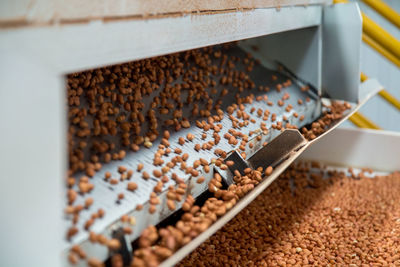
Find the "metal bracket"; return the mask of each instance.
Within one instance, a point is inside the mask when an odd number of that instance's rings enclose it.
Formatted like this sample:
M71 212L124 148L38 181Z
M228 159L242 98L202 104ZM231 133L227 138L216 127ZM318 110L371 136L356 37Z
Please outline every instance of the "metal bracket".
M225 164L228 161L233 161L234 163L234 165L232 166L228 166L229 169L233 174L235 170L239 171L241 175L245 175L244 170L249 167L247 163L242 157L235 149L225 160Z
M129 243L127 241L126 243L125 234L122 228L121 227L113 231L112 236L113 238L118 239L121 245L120 249L116 252L119 254L121 254L124 264L124 266L129 266L132 260L132 249Z
M269 166L275 167L288 158L290 153L298 149L303 146L307 142L298 130L292 129L287 129L274 139L268 144L253 155L248 161L250 166L254 169L261 167L265 168Z
M228 167L232 174L236 169L244 176L244 169L249 167L253 169L257 169L259 167L263 167L264 169L269 166L275 167L282 163L285 160L289 158L290 154L294 151L296 151L305 145L307 141L301 134L298 130L292 129L286 129L269 143L256 152L248 161L245 161L237 151L235 151L228 156L224 161L234 161L235 165Z

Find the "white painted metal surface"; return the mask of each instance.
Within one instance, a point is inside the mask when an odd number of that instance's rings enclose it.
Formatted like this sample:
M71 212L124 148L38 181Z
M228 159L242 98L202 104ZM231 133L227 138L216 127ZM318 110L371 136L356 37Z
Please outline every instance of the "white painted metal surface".
M10 50L39 62L58 73L67 73L101 66L114 64L166 54L201 47L285 31L318 25L321 20L321 6L310 6L308 7L290 7L278 9L259 9L243 12L237 12L208 15L195 15L147 20L135 20L111 22L96 21L86 24L82 24L0 31L0 47L6 50Z
M60 260L59 254L64 233L60 220L63 212L64 202L63 186L66 163L66 112L63 79L34 62L18 54L1 51L0 72L0 212L0 266L59 266Z
M321 139L313 145L301 155L300 159L316 160L324 162L332 165L360 167L368 167L380 171L400 171L400 157L398 156L400 149L400 134L393 132L371 130L351 129L345 129L339 128L328 134L325 138Z

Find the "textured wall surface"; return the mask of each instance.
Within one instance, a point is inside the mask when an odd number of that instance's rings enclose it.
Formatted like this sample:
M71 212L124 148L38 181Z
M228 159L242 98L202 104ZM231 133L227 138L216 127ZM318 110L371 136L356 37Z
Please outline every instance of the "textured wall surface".
M361 59L361 71L365 73L369 77L378 79L384 88L400 100L400 68L391 63L374 50L364 43L362 46ZM363 114L373 121L379 126L385 130L396 131L400 131L400 111L389 104L379 96L376 96L367 103L361 110ZM395 26L381 16L368 6L361 1L358 1L360 5L361 10L372 19L396 38L400 41L400 29ZM385 2L398 12L400 13L400 0L385 0ZM346 122L344 127L350 127L354 126L350 122Z

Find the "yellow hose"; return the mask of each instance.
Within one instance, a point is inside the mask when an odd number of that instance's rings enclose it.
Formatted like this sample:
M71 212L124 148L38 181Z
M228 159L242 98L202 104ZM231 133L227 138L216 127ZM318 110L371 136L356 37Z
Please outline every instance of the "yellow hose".
M400 42L363 13L362 12L363 22L363 41L369 45L374 49L385 57L394 64L400 68ZM348 3L348 0L334 0L334 3Z
M377 24L367 16L363 13L362 12L363 22L363 32L373 39L378 43L384 48L394 55L397 59L400 59L400 42L389 33Z
M397 58L387 50L380 45L367 35L364 33L363 32L362 39L363 41L370 46L379 53L387 59L398 67L400 67L400 59Z
M399 110L400 110L400 102L397 98L392 95L387 91L383 89L378 93L380 97L381 97L389 103ZM368 79L368 75L367 77L364 73L361 73L361 81L363 82Z
M379 92L379 95L389 103L391 104L399 110L400 110L400 101L396 99L396 98L387 91L385 90L383 90Z
M370 129L381 130L381 128L369 119L360 113L360 112L356 112L349 118L352 123L361 128L366 128Z
M400 29L400 14L398 13L394 10L382 0L361 0L392 23Z
M368 128L368 127L362 120L361 122L360 118L354 114L350 117L349 116L349 121L353 123L356 126L360 128Z

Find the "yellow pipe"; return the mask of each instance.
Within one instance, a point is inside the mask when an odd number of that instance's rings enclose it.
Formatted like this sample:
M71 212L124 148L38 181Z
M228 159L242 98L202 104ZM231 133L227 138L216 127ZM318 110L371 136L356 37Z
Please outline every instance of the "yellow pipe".
M387 91L383 89L378 93L380 97L381 97L389 103L399 110L400 110L400 101L397 99ZM367 77L364 73L361 73L361 81L363 82L368 79L368 75Z
M358 127L365 128L380 130L381 128L373 122L359 112L355 112L350 118L353 123L353 120L361 126Z
M398 59L400 59L400 41L399 41L391 35L385 30L363 13L362 12L363 22L363 32L370 36L373 39L383 47L391 53Z
M387 59L398 67L400 67L400 59L397 58L387 50L380 45L367 35L364 33L362 36L362 40Z
M381 128L372 121L366 117L361 113L360 112L356 112L356 113L359 117L361 119L368 125L370 129L382 130L381 129Z
M374 22L363 13L362 12L363 20L363 41L365 42L385 57L390 61L399 67L400 67L400 42L395 38ZM334 3L348 3L348 0L334 0Z
M368 75L367 77L364 73L361 72L361 77L360 78L361 82L363 82L367 80L368 79Z
M400 110L400 101L398 100L392 95L387 91L385 90L381 90L378 94L384 99L395 107L399 110Z
M359 119L359 117L354 114L353 115L349 117L349 121L353 123L356 126L360 128L368 128L368 126Z
M400 28L400 14L398 13L394 10L382 0L361 0L368 5L388 20L393 24L399 28Z

